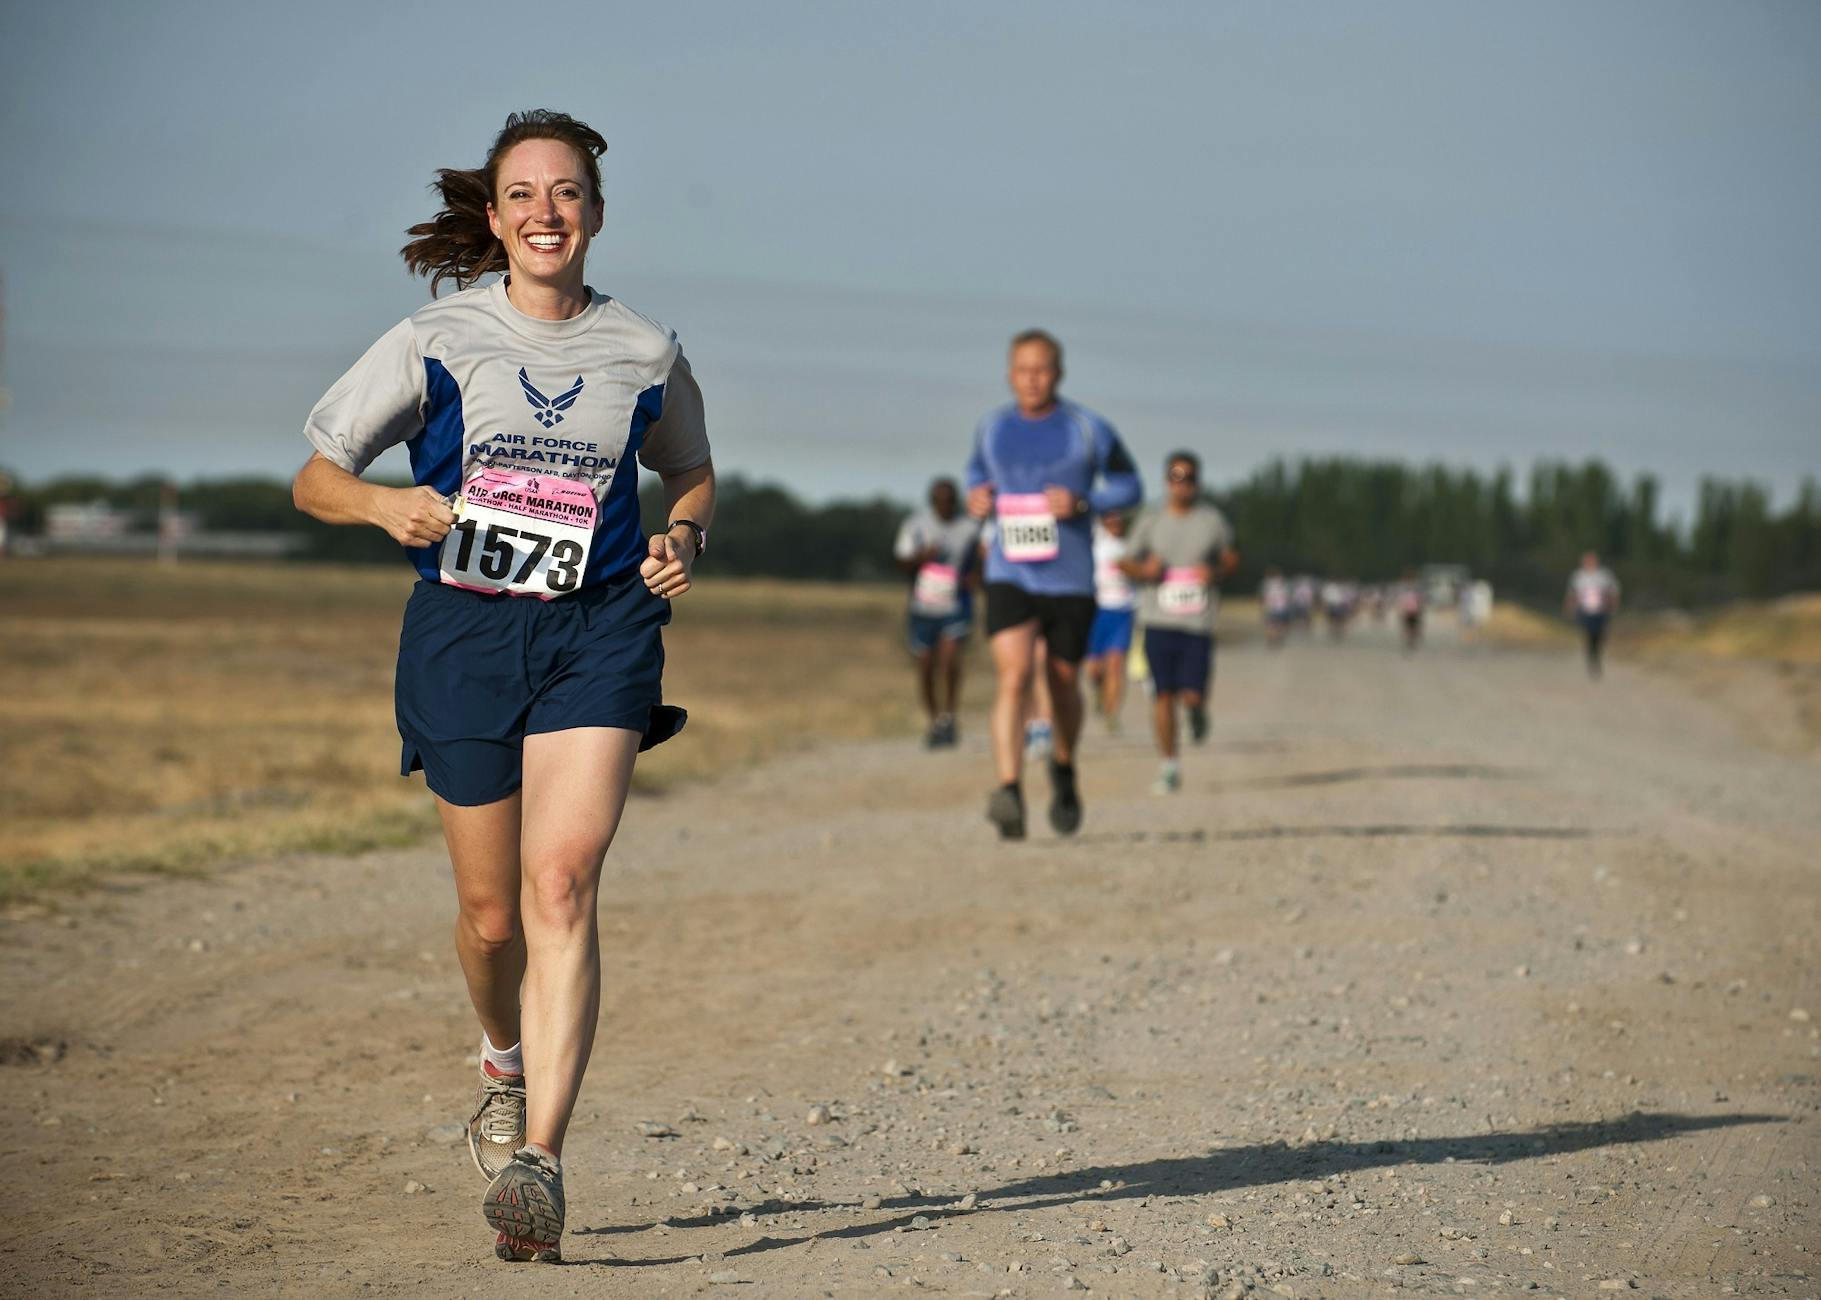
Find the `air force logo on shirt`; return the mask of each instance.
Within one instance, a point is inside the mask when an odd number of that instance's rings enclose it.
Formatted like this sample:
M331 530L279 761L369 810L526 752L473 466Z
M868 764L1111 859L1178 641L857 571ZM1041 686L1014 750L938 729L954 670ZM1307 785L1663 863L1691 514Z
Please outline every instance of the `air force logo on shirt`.
M528 402L534 410L534 416L547 430L563 420L562 412L574 405L584 386L583 378L579 375L569 389L553 398L546 397L531 382L525 368L521 367L518 377Z

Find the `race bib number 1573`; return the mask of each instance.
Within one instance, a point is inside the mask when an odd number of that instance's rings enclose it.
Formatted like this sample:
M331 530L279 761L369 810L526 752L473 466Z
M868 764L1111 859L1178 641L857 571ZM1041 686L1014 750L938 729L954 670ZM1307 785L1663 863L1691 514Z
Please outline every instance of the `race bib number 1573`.
M486 468L465 483L455 505L457 520L441 546L441 582L468 589L550 599L579 589L586 569L597 509L594 493L587 484L565 478Z

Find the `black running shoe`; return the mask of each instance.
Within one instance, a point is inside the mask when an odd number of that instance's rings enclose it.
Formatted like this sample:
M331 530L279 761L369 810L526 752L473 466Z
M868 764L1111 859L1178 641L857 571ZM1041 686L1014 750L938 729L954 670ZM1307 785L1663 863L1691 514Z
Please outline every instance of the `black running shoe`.
M1074 833L1080 825L1083 812L1072 765L1064 766L1051 761L1050 769L1053 794L1049 809L1050 824L1057 834L1066 836Z
M1025 811L1021 792L1016 785L1008 785L997 788L990 798L987 810L987 819L998 827L1001 839L1008 840L1022 840L1025 836Z
M1188 708L1186 712L1192 741L1197 744L1204 743L1209 733L1209 716L1205 704Z

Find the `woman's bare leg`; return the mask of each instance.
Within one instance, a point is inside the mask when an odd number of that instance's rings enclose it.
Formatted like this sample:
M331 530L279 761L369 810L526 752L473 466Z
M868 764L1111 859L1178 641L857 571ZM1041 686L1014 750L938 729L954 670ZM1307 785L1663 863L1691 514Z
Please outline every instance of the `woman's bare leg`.
M600 958L596 912L600 871L624 808L640 735L630 729L589 727L526 736L524 754L521 906L527 954L522 1016L527 1085L527 1140L559 1155L592 1048L600 1006Z
M526 949L520 923L520 796L516 794L482 806L458 806L437 798L438 808L453 868L458 905L455 933L456 949L472 1003L488 1038L496 1048L507 1049L520 1042L520 992L526 968Z

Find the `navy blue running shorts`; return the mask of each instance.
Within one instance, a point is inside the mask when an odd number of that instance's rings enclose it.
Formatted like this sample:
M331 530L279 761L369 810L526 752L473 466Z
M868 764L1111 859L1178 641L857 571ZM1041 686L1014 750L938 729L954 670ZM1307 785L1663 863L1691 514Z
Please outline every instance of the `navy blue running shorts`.
M615 727L641 732L641 751L679 732L687 715L661 704L662 628L670 619L670 604L648 590L636 571L549 601L472 591L428 581L417 582L404 612L395 685L397 722L402 741L401 775L422 768L429 788L451 804L477 807L509 796L522 784L522 746L525 735L584 727Z
M1144 632L1145 655L1155 689L1160 693L1185 693L1205 695L1212 675L1214 640L1212 635L1177 629L1149 627Z

